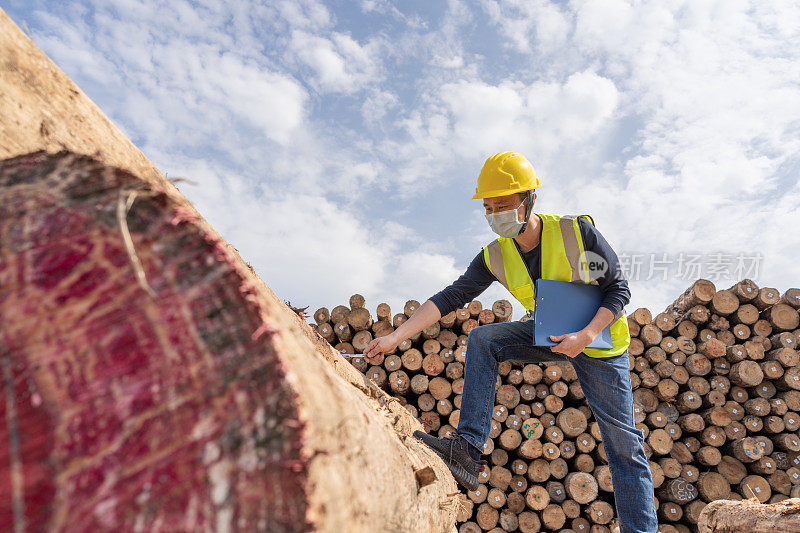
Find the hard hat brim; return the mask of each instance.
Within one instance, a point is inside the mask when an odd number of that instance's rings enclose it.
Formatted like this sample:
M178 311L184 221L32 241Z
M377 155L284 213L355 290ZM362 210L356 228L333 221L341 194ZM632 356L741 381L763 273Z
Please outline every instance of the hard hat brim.
M504 189L489 191L485 191L481 193L476 193L471 199L481 199L494 197L505 196L518 193L523 192L530 190L535 190L535 187L520 187L522 188L510 189Z

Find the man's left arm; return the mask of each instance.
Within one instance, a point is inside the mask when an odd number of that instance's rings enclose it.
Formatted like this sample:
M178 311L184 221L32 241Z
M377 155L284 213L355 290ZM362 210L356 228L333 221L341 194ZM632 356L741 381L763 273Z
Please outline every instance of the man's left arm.
M605 327L612 323L630 300L631 295L627 281L621 268L617 254L594 225L582 218L578 219L585 250L596 254L605 261L606 270L602 272L593 273L603 293L603 299L597 312L589 324L580 331L551 337L552 340L560 343L550 349L574 357L589 345Z
M617 254L594 225L583 219L579 219L579 224L583 238L585 249L591 251L605 259L606 269L596 278L603 293L603 299L597 314L587 327L594 334L593 339L607 326L613 322L630 300L631 294L628 283L621 268ZM608 309L608 313L602 312Z

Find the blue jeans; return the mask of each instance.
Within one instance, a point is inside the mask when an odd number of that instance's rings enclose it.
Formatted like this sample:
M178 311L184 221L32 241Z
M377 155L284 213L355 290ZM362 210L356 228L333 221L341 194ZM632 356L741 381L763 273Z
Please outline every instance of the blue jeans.
M582 353L573 359L545 347L533 346L533 321L480 325L471 331L467 344L464 383L458 431L469 442L481 450L489 437L499 363L508 360L529 363L556 361L569 361L574 367L587 402L599 426L612 475L617 513L620 519L620 533L656 533L658 525L654 501L654 491L651 472L643 446L645 434L635 426L629 368L628 352L609 358L592 358Z

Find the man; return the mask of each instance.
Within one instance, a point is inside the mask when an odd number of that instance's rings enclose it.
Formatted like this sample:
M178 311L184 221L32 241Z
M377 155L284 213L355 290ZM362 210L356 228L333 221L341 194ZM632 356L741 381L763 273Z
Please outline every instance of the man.
M458 280L426 301L411 317L391 334L373 340L364 352L368 359L393 351L400 343L476 297L497 279L531 313L535 306L533 281L539 278L598 284L603 293L603 300L594 318L580 331L551 336L556 345L549 347L533 346L534 321L495 323L479 326L469 333L466 354L464 384L458 429L453 437L438 438L418 430L415 435L444 459L456 479L470 490L476 490L479 475L487 461L479 459L489 435L499 363L508 360L529 363L552 361L569 361L574 366L586 399L599 425L613 480L621 532L656 532L657 523L651 474L643 446L644 433L635 427L628 352L630 339L624 307L630 299L630 292L616 255L588 216L574 217L532 213L539 181L531 164L520 154L505 151L489 158L480 173L473 199L483 199L487 221L500 238L483 248ZM609 324L613 346L609 349L586 348L594 338ZM588 268L598 265L605 267L597 272Z

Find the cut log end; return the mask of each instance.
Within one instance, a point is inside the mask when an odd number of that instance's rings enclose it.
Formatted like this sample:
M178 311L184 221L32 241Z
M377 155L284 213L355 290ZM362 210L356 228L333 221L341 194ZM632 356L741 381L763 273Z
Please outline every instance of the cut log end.
M202 521L221 528L283 531L330 530L365 517L379 529L401 522L413 530L452 528L457 510L437 507L444 494L456 488L444 465L431 453L430 458L445 480L422 492L403 490L416 482L399 474L421 460L405 451L399 428L419 427L408 412L343 363L317 332L278 299L202 220L186 216L191 211L185 200L148 188L133 175L80 154L39 152L0 162L0 280L22 262L29 265L11 286L4 283L0 307L4 331L14 331L18 341L3 348L2 364L17 408L11 415L20 445L11 466L22 474L15 520L37 530L60 530L79 522L84 529L157 529L161 523L189 531ZM349 451L355 441L382 443L359 452L357 462ZM151 504L143 514L141 496L130 485L147 486ZM0 499L0 517L14 517L9 500ZM14 227L40 227L38 234L13 231ZM114 510L95 503L113 495ZM329 430L330 420L343 420L336 433ZM368 423L349 424L355 412ZM4 26L0 32L0 52L8 34ZM332 491L331 479L349 480ZM353 352L350 343L341 343L341 350ZM392 482L375 483L383 474ZM360 330L360 343L371 334Z

